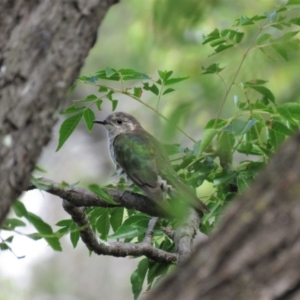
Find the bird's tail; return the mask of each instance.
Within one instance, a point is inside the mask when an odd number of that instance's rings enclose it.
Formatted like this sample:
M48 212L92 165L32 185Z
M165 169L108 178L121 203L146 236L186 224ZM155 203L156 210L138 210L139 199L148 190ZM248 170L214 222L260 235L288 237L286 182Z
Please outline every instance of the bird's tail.
M186 184L178 178L173 178L173 182L172 185L174 188L171 193L171 197L176 199L180 198L179 199L185 202L187 202L194 208L198 211L200 211L204 213L210 213L210 211L208 207L197 197L193 189L191 188Z

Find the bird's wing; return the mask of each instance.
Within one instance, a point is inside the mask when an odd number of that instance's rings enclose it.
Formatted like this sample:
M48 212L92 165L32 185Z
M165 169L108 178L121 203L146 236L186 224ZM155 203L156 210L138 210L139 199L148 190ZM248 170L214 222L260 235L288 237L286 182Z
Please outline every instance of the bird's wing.
M163 195L158 182L157 168L155 156L155 146L147 138L140 134L136 133L133 134L129 133L119 134L114 140L113 143L116 161L122 168L130 179L139 187L143 190L148 197L156 201L163 201Z

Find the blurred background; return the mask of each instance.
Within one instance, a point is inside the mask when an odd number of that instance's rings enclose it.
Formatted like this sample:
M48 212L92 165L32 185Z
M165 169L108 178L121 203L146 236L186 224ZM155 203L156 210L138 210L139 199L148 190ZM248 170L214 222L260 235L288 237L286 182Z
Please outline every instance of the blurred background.
M162 98L159 110L166 116L176 118L176 122L195 139L199 141L204 126L208 120L215 117L225 93L224 85L217 75L201 75L201 66L207 66L216 61L226 68L221 72L224 78L231 80L243 56L243 45L231 52L235 55L228 56L225 51L213 57L209 57L213 49L202 45L203 35L209 33L216 28L230 28L236 19L243 15L250 17L272 11L279 2L270 0L252 1L214 0L210 1L188 0L124 0L111 8L100 27L97 43L91 51L82 70L82 74L89 75L106 67L115 68L133 68L157 78L156 70L173 70L175 77L191 76L188 80L182 82L175 86L176 91ZM137 263L136 259L89 256L87 249L81 242L77 248L73 249L68 237L63 239L63 252L54 252L43 240L35 242L19 234L13 242L13 250L17 256L26 256L22 259L17 259L10 251L4 251L0 257L0 300L43 300L54 299L58 300L101 299L109 300L122 299L132 299L130 280L130 274L135 270ZM83 187L94 182L101 185L118 180L112 176L114 169L109 156L104 129L99 126L94 127L92 133L88 133L83 122L59 152L55 152L58 141L58 131L63 118L61 118L53 132L53 138L41 156L39 165L48 171L44 176L58 182L78 183ZM278 102L295 101L299 100L299 55L287 62L281 58L274 61L268 59L259 51L253 51L248 57L236 81L240 82L258 78L269 80L268 86L273 92ZM148 131L167 142L180 143L189 147L192 143L182 135L170 135L164 128L165 123L157 115L132 99L120 96L117 110L127 112L137 117ZM24 194L22 199L28 210L39 215L56 229L54 223L70 217L62 210L60 199L39 191L32 191ZM71 97L75 99L83 98L97 90L84 85L79 85ZM223 116L228 117L234 109L233 95L241 93L234 87L224 107ZM111 111L111 103L103 102L103 110L96 117L103 120ZM145 96L144 100L151 105L156 106L156 97ZM28 232L32 232L33 228L27 228Z

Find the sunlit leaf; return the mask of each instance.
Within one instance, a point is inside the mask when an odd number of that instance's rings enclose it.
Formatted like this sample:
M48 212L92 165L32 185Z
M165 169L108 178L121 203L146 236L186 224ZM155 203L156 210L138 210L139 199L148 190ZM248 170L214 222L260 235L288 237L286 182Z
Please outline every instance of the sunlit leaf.
M165 85L168 86L166 85L171 85L177 83L178 83L185 80L189 78L189 76L185 77L175 78L171 78L167 80L166 79Z
M201 70L203 75L206 74L220 73L225 67L224 68L220 68L219 65L221 64L217 63L214 63L212 64L207 67L203 67L202 65Z
M219 130L215 129L211 128L212 129L205 129L201 140L201 144L199 150L199 154L201 154L210 144L214 137L217 135L218 131Z
M176 90L173 90L175 89L170 88L166 89L163 93L163 95L165 95L174 91Z
M149 85L148 81L147 83L143 83L143 89L149 91L150 91L156 95L160 94L159 93L159 90L157 86L155 84L151 85Z

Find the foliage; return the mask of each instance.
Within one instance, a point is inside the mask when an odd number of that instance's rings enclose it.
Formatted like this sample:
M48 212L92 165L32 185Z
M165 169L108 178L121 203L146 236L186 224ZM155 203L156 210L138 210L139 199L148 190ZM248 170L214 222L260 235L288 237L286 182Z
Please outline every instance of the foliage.
M194 145L192 149L178 145L166 146L173 159L173 165L178 175L195 189L202 185L204 181L211 183L214 188L213 192L202 200L209 206L211 213L204 216L200 230L208 235L217 225L224 209L232 200L246 188L284 140L299 129L300 113L300 105L294 102L279 104L274 94L267 86L268 79L239 77L245 61L253 51L259 50L268 59L276 61L279 57L287 61L299 50L300 41L297 37L300 18L293 16L293 12L299 9L300 0L291 0L279 6L271 13L251 17L241 16L231 28L217 28L203 38L203 45L209 45L213 50L210 59L215 60L212 64L202 67L202 75L215 75L221 79L225 87L225 93L215 118L208 121L200 141L196 140L176 124L179 131L193 141ZM109 101L113 112L118 106L119 100L118 95L122 94L135 100L168 121L167 117L160 112L161 99L166 95L175 91L176 85L189 77L174 77L173 71L157 71L157 78L152 78L148 75L132 69L122 69L106 68L91 75L79 77L72 89L78 84L87 84L95 87L95 93L73 101L72 105L61 113L67 116L61 126L57 151L61 148L74 131L81 120L85 122L88 131L92 130L96 111L101 109L102 101ZM143 240L150 217L142 213L122 208L88 208L86 212L93 229L104 242L113 239L132 243ZM33 224L38 232L27 236L34 239L45 238L54 250L61 251L59 239L69 233L72 244L75 248L79 240L79 229L72 220L62 220L55 225L61 228L54 233L51 227L38 217L27 211L20 201L13 207L18 218L8 219L4 225L4 230L15 231L16 227L25 226L24 219ZM159 264L143 257L131 277L132 289L136 300L139 295L146 280L149 290L160 277L166 274L172 266ZM240 48L241 43L246 50L241 53L239 65L230 78L222 78L222 72L227 66L221 66L217 54L223 52L229 56L233 48ZM153 244L158 248L168 251L174 251L174 243L160 228L170 225L170 221L161 218L154 233ZM239 88L239 94L234 95L235 110L229 118L221 118L222 111L233 87ZM95 183L88 188L108 202L112 202L105 189L112 186L101 187ZM158 100L155 107L148 104L144 98L147 93L153 94ZM0 243L1 250L10 249L11 237ZM118 184L118 188L128 189L122 178ZM177 113L182 113L178 108Z

